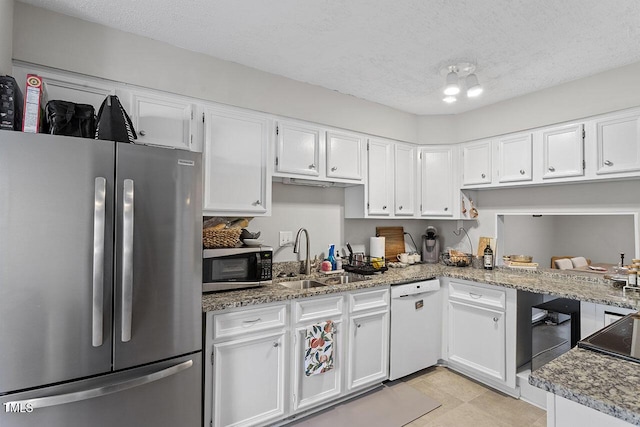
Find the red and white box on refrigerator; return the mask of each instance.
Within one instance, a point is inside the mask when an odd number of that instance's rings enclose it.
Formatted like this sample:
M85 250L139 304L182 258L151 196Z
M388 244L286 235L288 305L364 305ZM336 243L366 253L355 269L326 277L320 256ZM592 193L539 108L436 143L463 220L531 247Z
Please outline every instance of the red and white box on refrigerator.
M45 102L44 85L41 77L33 74L28 74L26 80L26 89L24 99L23 132L36 133L40 132Z

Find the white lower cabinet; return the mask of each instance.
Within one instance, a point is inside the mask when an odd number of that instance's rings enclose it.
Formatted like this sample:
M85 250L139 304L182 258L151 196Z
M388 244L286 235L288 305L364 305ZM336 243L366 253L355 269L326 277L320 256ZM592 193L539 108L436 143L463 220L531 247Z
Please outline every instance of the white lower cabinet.
M445 336L447 345L446 354L448 366L508 393L517 395L515 374L516 333L516 290L466 281L448 279L448 298Z
M205 341L204 404L204 427L240 427L272 425L288 416L301 415L320 407L345 398L352 391L359 391L380 383L388 378L389 308L389 287L376 288L301 299L251 308L234 309L227 311L206 313ZM307 376L305 372L306 336L307 328L329 321L334 323L334 368L318 374Z
M291 399L294 413L304 410L340 396L343 392L344 339L344 297L341 295L301 300L292 302L293 332L293 341L292 362L291 366L293 370ZM334 368L321 374L306 376L305 371L306 334L307 328L330 319L334 324L334 341L333 352Z
M262 425L283 417L287 409L285 400L286 382L288 378L287 353L287 306L282 304L272 306L219 314L206 313L206 326L205 353L209 357L205 366L205 426L223 427L230 426L238 427Z
M635 424L633 424L570 400L556 395L552 393L547 393L547 427L573 427L577 426L584 427L599 427L603 426L610 427L629 427Z

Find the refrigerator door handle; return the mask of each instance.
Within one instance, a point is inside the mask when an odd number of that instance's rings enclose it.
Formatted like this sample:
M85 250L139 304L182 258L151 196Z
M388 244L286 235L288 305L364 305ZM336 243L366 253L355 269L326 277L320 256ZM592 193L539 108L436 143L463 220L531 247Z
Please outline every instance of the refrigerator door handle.
M11 402L3 403L7 408L12 407L26 408L30 412L35 409L66 404L103 396L119 392L153 382L176 374L186 369L190 368L193 364L193 360L188 360L178 364L144 376L126 380L101 387L69 393Z
M123 225L122 248L122 298L121 321L121 342L127 342L131 340L132 328L132 310L133 288L133 247L134 225L134 181L131 179L124 179L123 204Z
M92 343L93 347L100 347L103 343L103 312L104 308L103 301L104 270L105 216L106 208L105 204L106 200L106 179L103 177L95 177L94 207L93 266L92 331Z

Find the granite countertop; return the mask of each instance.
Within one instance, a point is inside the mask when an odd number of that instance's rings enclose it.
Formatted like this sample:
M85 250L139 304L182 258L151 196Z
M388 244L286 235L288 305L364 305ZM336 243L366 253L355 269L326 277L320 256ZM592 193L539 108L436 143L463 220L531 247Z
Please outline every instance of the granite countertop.
M573 349L532 372L529 378L529 384L557 395L636 425L640 425L640 400L637 396L640 392L640 364L613 357L593 351L574 347Z
M202 303L203 312L220 310L335 293L395 284L400 284L437 277L449 277L512 288L532 292L633 309L640 309L640 299L624 296L621 289L599 275L583 272L562 272L558 270L542 269L535 271L521 271L505 268L497 268L493 270L486 270L467 267L462 268L445 266L441 264L420 264L402 268L391 268L382 274L367 276L367 280L339 285L332 285L302 290L294 290L277 284L283 281L320 277L321 273L314 273L310 276L300 275L294 278L275 279L273 284L251 289L203 294Z

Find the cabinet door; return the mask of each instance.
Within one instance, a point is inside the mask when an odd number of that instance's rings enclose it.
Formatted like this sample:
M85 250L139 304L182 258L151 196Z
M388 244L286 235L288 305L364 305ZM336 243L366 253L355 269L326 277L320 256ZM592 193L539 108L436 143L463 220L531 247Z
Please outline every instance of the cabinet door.
M250 426L281 417L285 414L285 336L284 331L216 344L213 345L214 383L213 397L214 401L213 419L215 427L232 426Z
M192 127L194 106L190 103L176 98L134 92L131 96L132 118L138 137L139 143L172 147L190 150L192 146Z
M640 115L637 111L631 114L613 116L607 119L600 120L596 122L597 134L597 148L598 152L597 161L597 174L604 174L636 171L640 170Z
M449 300L448 356L449 360L481 374L502 381L506 381L506 360L505 345L506 341L505 328L505 317L504 312L461 302Z
M581 176L584 175L584 129L582 124L576 125L568 125L542 131L543 149L543 179L550 179Z
M305 338L307 327L317 323L313 322L299 326L294 329L294 338L293 365L294 369L293 386L293 410L297 411L307 409L334 398L342 394L344 356L342 336L343 338L343 326L342 317L332 318L335 327L334 340L334 367L330 370L316 375L306 376L304 360L306 349L306 342ZM324 321L330 318L323 318Z
M362 167L362 157L364 138L357 135L351 134L331 132L327 132L326 136L327 156L326 176L332 178L337 178L354 180L359 181L363 180Z
M491 140L467 144L462 145L463 169L463 186L482 184L490 184L492 180L492 172L491 161L492 151Z
M269 213L271 182L267 180L268 127L269 123L267 119L261 116L211 108L206 110L205 122L204 185L204 214L225 216L244 215L265 215Z
M349 327L349 363L348 386L349 390L383 381L388 378L388 353L389 331L389 312L385 310L366 314L352 315Z
M394 191L395 197L395 216L413 216L416 212L415 208L416 192L416 151L415 147L397 144L395 146L395 180L394 178L395 187Z
M368 214L375 216L388 216L392 214L393 192L393 144L388 142L372 140L370 139L368 143Z
M451 148L444 148L432 149L430 148L421 150L421 199L420 212L422 216L430 216L449 217L453 216L453 200L454 196L453 177L453 152Z
M321 129L306 125L290 122L281 122L277 123L276 167L276 172L302 175L315 177L320 175L321 166L320 163Z
M498 174L500 183L531 181L533 176L532 173L532 134L528 134L513 136L499 139L497 142L498 164Z

